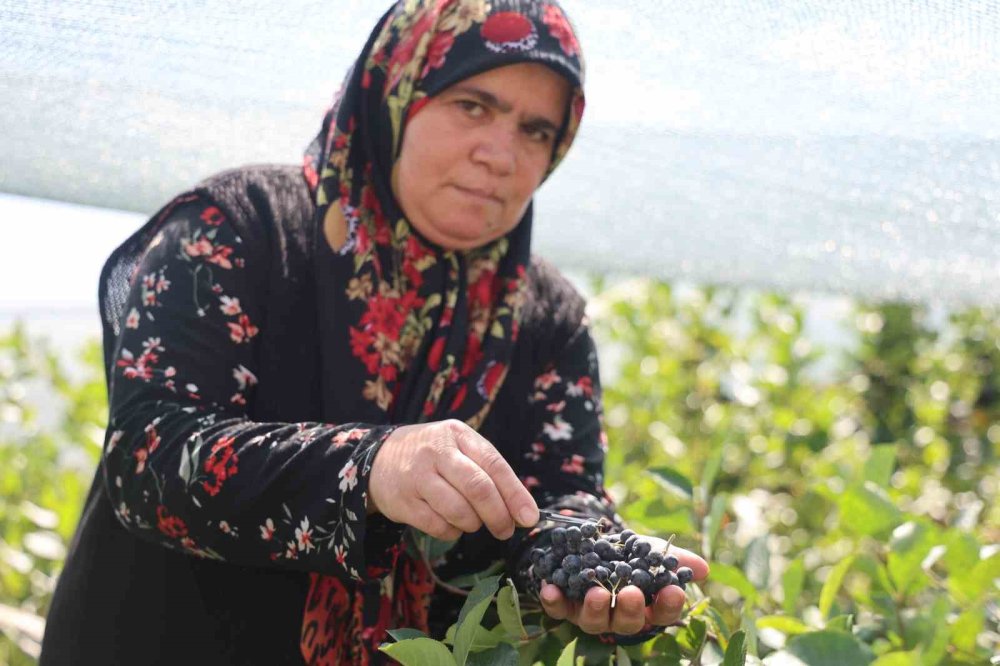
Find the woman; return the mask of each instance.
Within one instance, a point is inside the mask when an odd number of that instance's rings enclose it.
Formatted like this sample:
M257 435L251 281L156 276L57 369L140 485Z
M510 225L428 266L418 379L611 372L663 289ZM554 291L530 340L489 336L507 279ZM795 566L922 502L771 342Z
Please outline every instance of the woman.
M530 257L531 197L571 145L583 111L582 70L578 40L558 5L547 0L412 0L395 4L377 25L300 168L250 167L222 174L174 200L111 256L101 279L111 417L102 461L50 611L41 663L377 663L389 627L417 627L441 636L462 602L435 581L486 567L500 556L525 588L526 550L547 537L537 507L620 522L602 487L603 442L596 358L579 297L554 269ZM666 624L678 618L684 593L667 587L648 610L638 589L623 589L612 612L608 592L592 589L583 604L570 604L553 585L537 591L546 611L592 632L637 633L648 623ZM408 527L458 544L431 568L410 544ZM679 551L700 578L708 573L704 560Z

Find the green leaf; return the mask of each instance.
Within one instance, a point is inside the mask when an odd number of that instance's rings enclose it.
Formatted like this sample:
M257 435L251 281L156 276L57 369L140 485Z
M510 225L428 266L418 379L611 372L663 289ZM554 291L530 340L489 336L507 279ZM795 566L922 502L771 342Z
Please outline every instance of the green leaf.
M427 637L425 633L419 630L411 628L400 628L398 629L390 629L386 631L394 640L399 641L418 638L425 638Z
M575 658L578 662L582 659L585 664L609 664L614 656L616 646L604 643L595 635L582 634L577 636L575 651Z
M634 523L639 524L650 533L657 534L689 534L697 531L690 506L682 506L669 509L663 505L662 498L654 497L649 500L636 502L628 506L622 507L622 512L629 524Z
M728 645L728 640L726 637L730 635L729 627L722 615L716 608L708 605L701 617L709 622L708 630L717 636L720 649L726 649Z
M894 530L889 545L890 549L887 558L887 570L896 590L904 594L916 593L928 585L929 579L922 567L923 560L937 543L937 535L924 525L910 520Z
M869 664L873 658L865 646L852 636L839 632L820 631L799 635L790 640L784 649L768 656L763 663L769 666L835 666L861 666Z
M829 614L846 574L854 562L854 557L853 555L846 558L833 567L828 576L821 590L819 606L820 611L823 618L827 619Z
M471 591L460 612L455 636L454 657L458 666L465 666L467 658L483 616L490 604L497 589L500 576L491 576L479 582Z
M440 558L450 550L458 541L447 541L439 540L418 530L413 529L414 534L420 549L428 561L433 562Z
M684 500L691 501L693 497L693 484L687 477L675 469L668 467L657 467L645 470L661 487Z
M924 646L922 657L924 664L933 665L939 663L947 651L950 631L947 621L950 605L949 601L942 595L937 598L931 608L928 616L929 624L928 629L924 634L922 642Z
M650 655L655 655L655 660L646 660L650 663L659 666L680 666L683 655L680 647L675 636L665 633L657 637L650 645Z
M560 655L558 660L555 666L576 666L575 659L576 639L567 644Z
M850 634L852 631L854 620L854 614L842 614L829 619L826 623L825 630L832 631L839 631Z
M920 655L918 651L911 651L909 652L893 652L884 654L874 661L870 666L913 666L921 663Z
M720 527L721 523L728 501L728 495L721 493L712 498L711 508L709 512L705 517L703 525L703 541L702 546L704 555L709 558L713 550L714 541Z
M870 457L865 461L863 472L863 480L873 483L883 488L888 488L896 463L896 446L892 444L882 444L872 448Z
M553 633L548 633L525 644L519 648L520 664L525 665L533 665L540 664L544 666L556 663L563 649L563 641Z
M756 658L759 656L759 638L754 617L753 612L750 606L744 605L741 614L741 630L746 634L746 642L748 654Z
M401 641L390 645L382 646L379 649L404 666L426 666L430 664L445 666L453 666L457 663L448 648L442 643L429 638L416 638Z
M623 646L617 646L615 653L615 666L632 666L632 661L626 650Z
M500 589L497 599L497 611L501 625L509 635L519 638L525 638L526 634L521 615L518 592L509 578L507 584Z
M768 628L777 630L787 635L796 635L813 631L810 627L797 618L788 616L771 615L758 618L756 622L758 629Z
M505 562L502 560L498 560L491 565L485 570L468 574L461 575L446 581L450 585L462 588L472 588L479 582L485 578L500 573L505 567Z
M693 618L689 620L687 627L682 631L677 634L677 641L685 654L693 659L699 655L704 647L707 636L707 627L705 622L699 619Z
M502 626L498 625L493 629L489 630L480 625L476 629L470 644L469 651L470 655L476 653L491 649L495 647L502 642L511 642ZM443 640L446 645L454 646L458 627L457 623L449 627Z
M720 471L726 444L723 442L714 447L711 456L706 462L701 475L700 492L700 498L703 502L707 503L712 491L718 472Z
M978 561L966 574L954 572L949 580L949 587L961 595L965 599L972 601L979 601L989 594L996 595L996 588L993 581L1000 577L1000 552L986 559Z
M805 567L803 559L800 557L790 563L783 575L782 579L783 597L783 609L787 615L791 615L795 614L796 607L804 585L805 577Z
M729 644L726 650L722 666L744 666L746 663L747 653L746 636L744 631L738 631L729 637Z
M839 523L847 531L863 535L879 537L887 535L891 529L900 523L902 515L900 511L879 487L869 482L861 486L854 486L846 490L840 497L838 503L840 512Z
M979 560L980 544L975 537L965 532L955 529L946 531L944 539L947 550L947 555L944 559L951 575L962 572L969 572Z
M767 535L754 538L748 545L746 551L744 568L748 581L758 590L765 590L768 586L770 571L770 554L767 543Z
M757 591L743 573L737 568L731 565L713 562L711 566L711 573L708 580L712 583L716 583L728 586L734 589L750 604L756 600L757 596Z
M985 618L985 608L970 608L959 616L951 628L951 642L958 648L965 651L974 653L977 648L977 638L983 629Z
M467 663L468 666L518 666L519 662L519 656L517 650L511 645L507 643L501 643L496 646L486 651L470 654Z
M872 599L880 592L884 594L893 592L893 587L886 568L884 564L873 556L866 554L860 554L855 560L854 570L865 573L873 584L870 594L864 595L868 597L865 602L870 604Z

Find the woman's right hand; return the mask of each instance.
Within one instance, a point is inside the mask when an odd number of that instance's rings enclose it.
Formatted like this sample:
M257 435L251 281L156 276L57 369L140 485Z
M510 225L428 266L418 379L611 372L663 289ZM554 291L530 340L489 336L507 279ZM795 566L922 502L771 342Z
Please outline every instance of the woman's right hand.
M506 540L514 534L515 522L524 527L531 527L539 521L538 508L533 498L495 447L467 424L456 419L399 427L385 440L374 459L369 479L368 492L369 511L381 513L394 522L408 524L438 539L455 540L464 532L477 532L484 524L497 539Z

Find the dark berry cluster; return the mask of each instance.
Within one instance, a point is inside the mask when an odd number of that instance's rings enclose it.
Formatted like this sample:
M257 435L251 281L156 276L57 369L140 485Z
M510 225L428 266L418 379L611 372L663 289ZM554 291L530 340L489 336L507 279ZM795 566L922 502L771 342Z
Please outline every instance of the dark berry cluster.
M588 589L599 585L612 593L613 600L618 590L628 585L634 585L644 592L648 606L659 591L670 584L684 589L694 574L689 567L680 567L676 557L653 549L651 543L628 529L618 534L599 535L597 523L588 523L580 527L556 528L551 531L551 545L548 549L534 548L531 553L533 577L558 586L571 601L582 601Z

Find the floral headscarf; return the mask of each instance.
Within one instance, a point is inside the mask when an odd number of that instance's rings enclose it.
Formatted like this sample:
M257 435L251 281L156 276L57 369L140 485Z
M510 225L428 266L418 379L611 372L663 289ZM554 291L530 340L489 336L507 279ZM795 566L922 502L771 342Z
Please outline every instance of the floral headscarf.
M517 337L529 258L532 215L531 205L515 229L485 246L462 252L445 250L422 237L406 219L392 193L391 176L407 121L437 94L461 80L504 65L527 62L542 63L567 78L574 90L546 177L552 172L570 147L583 113L583 62L577 37L555 0L399 0L380 20L324 119L321 131L306 151L303 172L316 201L318 313L320 317L324 418L331 423L414 423L455 418L478 428L488 413L504 379ZM317 598L334 599L331 579L314 575L308 614L324 611ZM344 640L359 640L358 613L328 608L353 626L336 628ZM339 250L332 250L323 235L324 222L332 221L346 232ZM302 648L307 659L331 648L306 647ZM376 648L384 633L367 641ZM341 655L357 664L360 654Z

